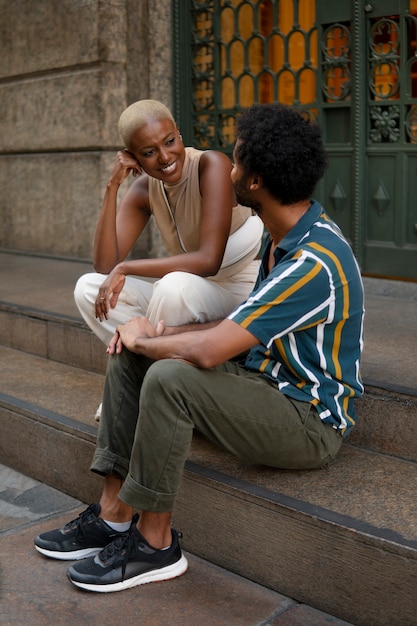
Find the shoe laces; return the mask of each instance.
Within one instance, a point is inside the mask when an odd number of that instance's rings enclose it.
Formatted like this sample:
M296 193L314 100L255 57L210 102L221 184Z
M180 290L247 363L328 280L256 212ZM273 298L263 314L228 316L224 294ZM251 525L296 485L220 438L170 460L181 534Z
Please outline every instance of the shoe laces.
M140 542L143 543L138 535L135 531L135 527L138 517L136 514L132 521L132 525L128 531L115 539L104 548L98 555L99 558L105 566L109 566L113 562L114 565L119 563L121 559L122 573L122 579L123 581L128 561L136 554Z
M76 518L67 523L64 527L65 531L76 530L76 537L81 536L83 539L85 535L84 528L85 524L89 523L92 518L97 517L96 512L96 508L94 504L92 504Z

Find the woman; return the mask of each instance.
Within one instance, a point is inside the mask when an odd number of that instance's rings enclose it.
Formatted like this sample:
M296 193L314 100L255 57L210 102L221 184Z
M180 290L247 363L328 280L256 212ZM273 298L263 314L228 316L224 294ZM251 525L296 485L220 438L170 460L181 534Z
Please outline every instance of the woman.
M250 292L256 279L259 263L256 259L261 243L263 228L261 220L248 208L237 205L230 177L232 166L228 156L216 151L201 151L185 147L170 110L155 100L143 100L130 105L122 114L119 121L119 132L126 149L119 152L107 185L94 240L94 267L97 273L86 274L78 280L75 290L76 303L84 319L96 335L107 345L117 326L134 317L147 316L154 325L162 319L167 327L206 322L226 317ZM125 260L152 215L155 219L168 255L162 258ZM130 172L135 178L117 210L117 193Z

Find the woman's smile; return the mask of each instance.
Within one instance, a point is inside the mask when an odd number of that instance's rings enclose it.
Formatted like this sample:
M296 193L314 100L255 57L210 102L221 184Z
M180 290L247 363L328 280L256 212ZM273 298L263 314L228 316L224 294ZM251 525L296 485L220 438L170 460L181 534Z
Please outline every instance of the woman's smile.
M162 168L162 171L167 174L170 174L175 170L177 161L174 161L174 162L165 167Z

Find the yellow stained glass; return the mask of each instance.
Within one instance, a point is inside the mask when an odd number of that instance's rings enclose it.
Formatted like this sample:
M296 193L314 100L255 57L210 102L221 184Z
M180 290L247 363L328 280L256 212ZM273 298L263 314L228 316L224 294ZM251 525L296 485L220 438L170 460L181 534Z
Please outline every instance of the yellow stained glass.
M295 99L304 104L315 102L316 82L313 69L317 69L318 62L317 37L314 29L315 11L315 3L311 0L283 0L273 2L269 0L248 3L241 0L233 0L220 5L220 29L218 46L221 76L219 83L219 108L223 110L239 107L246 107L256 102L270 102L277 99L286 104L293 104ZM195 96L197 104L203 106L213 100L207 90L214 89L202 81L197 87ZM203 69L214 61L206 57L203 49L196 54L196 67ZM195 27L200 34L207 31L207 16L202 12ZM294 21L297 15L298 23L296 30Z

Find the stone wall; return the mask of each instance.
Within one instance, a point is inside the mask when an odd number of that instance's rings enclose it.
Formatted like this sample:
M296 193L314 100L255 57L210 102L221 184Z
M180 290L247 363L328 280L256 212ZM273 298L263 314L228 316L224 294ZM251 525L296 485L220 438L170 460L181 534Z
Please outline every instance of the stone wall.
M117 131L117 118L127 105L140 98L155 98L172 107L171 28L171 3L158 0L12 0L0 0L0 248L63 258L91 259L93 235L105 185L116 151L121 146ZM143 255L158 246L153 229L149 228L136 250Z

